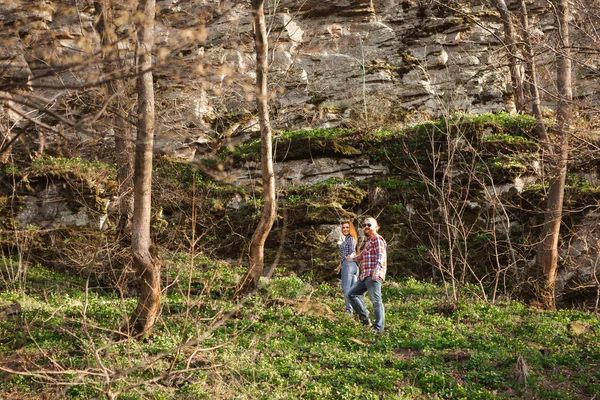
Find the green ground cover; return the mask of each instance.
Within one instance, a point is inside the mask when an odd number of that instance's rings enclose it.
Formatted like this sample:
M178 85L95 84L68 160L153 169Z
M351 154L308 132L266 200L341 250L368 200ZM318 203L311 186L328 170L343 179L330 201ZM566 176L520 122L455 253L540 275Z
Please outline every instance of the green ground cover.
M179 253L164 255L163 310L152 336L144 342L118 341L116 333L136 305L136 298L125 298L110 288L94 287L86 277L57 273L39 266L31 267L22 283L12 285L9 278L19 264L3 259L0 301L0 311L18 302L22 311L14 314L3 312L0 319L0 399L52 398L87 399L99 398L132 399L297 399L590 399L600 395L600 322L594 313L566 309L553 313L536 310L520 302L506 300L492 305L477 298L477 291L464 287L459 302L450 302L443 286L410 279L385 282L384 295L387 317L385 335L375 336L352 318L346 317L340 289L335 280L324 282L290 275L263 281L260 292L235 304L230 297L244 269L216 260Z

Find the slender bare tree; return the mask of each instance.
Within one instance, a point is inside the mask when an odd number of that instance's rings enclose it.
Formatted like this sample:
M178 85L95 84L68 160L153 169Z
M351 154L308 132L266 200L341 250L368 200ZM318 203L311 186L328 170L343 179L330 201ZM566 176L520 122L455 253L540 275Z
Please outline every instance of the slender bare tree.
M140 295L137 306L130 320L130 332L139 337L146 337L155 323L159 311L160 295L160 263L158 257L151 250L152 246L150 234L151 216L151 187L152 173L153 139L155 124L155 109L151 52L153 44L153 36L155 12L155 0L140 0L138 6L138 21L137 25L138 33L137 68L138 116L134 171L134 202L132 232L132 251L133 263L136 270L140 288Z
M549 310L555 310L555 286L557 271L559 232L562 219L564 192L568 158L572 93L571 60L569 34L569 0L553 0L556 14L556 21L558 30L556 52L556 61L558 100L556 115L556 132L551 139L552 153L548 154L549 162L549 186L547 198L547 209L537 256L537 262L543 273L543 280L540 290L540 301L543 307Z
M523 111L525 106L524 94L520 66L521 61L518 55L518 49L515 37L515 30L512 18L513 18L512 14L508 9L505 0L491 0L494 6L500 14L504 27L505 41L505 45L508 52L509 60L509 67L516 110L519 112Z
M272 135L269 117L267 78L268 70L268 42L264 12L264 0L252 0L252 10L254 26L254 35L257 64L257 79L256 83L257 95L257 105L261 136L261 165L263 188L263 209L260 220L252 237L250 245L249 258L250 266L235 295L240 295L251 291L256 288L264 268L264 245L274 222L276 213L275 190L275 180L273 167L272 146Z
M545 125L544 125L541 106L541 102L537 79L537 71L532 45L527 6L525 0L520 0L521 14L520 18L523 42L523 52L525 60L525 79L528 83L529 97L531 101L531 109L536 121L536 125L535 130L537 137L545 143L547 143L548 139Z
M127 117L132 107L132 102L127 95L129 86L127 78L120 77L128 75L128 66L123 53L121 43L126 43L116 33L114 2L110 0L103 0L94 3L100 17L97 24L97 28L100 34L102 44L103 70L105 76L107 99L112 102L108 123L114 131L119 205L119 218L117 224L117 237L122 240L130 226L133 209L133 131Z

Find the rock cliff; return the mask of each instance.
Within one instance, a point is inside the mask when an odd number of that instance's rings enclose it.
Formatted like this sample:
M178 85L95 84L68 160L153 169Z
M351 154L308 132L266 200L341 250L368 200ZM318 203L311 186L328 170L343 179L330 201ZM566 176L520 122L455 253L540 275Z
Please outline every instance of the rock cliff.
M357 124L370 127L392 122L414 123L453 112L480 113L513 110L507 55L502 24L496 11L480 0L442 2L434 0L283 0L272 4L267 2L271 52L270 82L272 94L273 123L277 130ZM256 129L252 91L255 76L251 21L247 2L196 0L192 1L158 0L157 7L155 74L160 128L157 134L157 150L193 158L198 144ZM103 79L99 69L100 43L95 25L98 16L92 2L41 2L25 1L5 2L0 7L7 46L1 52L5 90L10 91L10 81L28 81L36 96L56 109L66 109L67 115L78 124L101 106L101 99L74 94L73 88L90 85ZM574 9L573 42L585 49L575 53L575 97L591 105L597 104L599 76L597 58L600 40L578 22L586 16L592 25L596 6L590 2L587 10ZM548 2L536 0L528 3L543 84L552 87L553 37L555 33L552 10ZM110 131L96 119L94 127L86 132L74 129L77 140L96 141ZM120 32L127 32L132 1L120 3ZM554 107L554 99L549 94L544 101L545 107ZM44 120L53 126L60 122L46 114ZM511 10L518 11L517 1L508 1ZM48 144L61 138L49 135Z

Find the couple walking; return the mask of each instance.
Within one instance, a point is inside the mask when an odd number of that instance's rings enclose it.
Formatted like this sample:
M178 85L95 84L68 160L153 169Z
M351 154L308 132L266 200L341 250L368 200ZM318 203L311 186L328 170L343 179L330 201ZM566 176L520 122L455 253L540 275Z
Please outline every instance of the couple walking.
M385 323L385 312L381 292L381 286L387 270L387 245L384 239L377 233L379 226L376 220L370 216L363 220L363 227L366 240L362 251L356 255L358 238L354 227L350 221L343 221L342 226L342 232L344 239L340 245L342 286L344 293L347 314L356 313L364 326L371 326L369 315L362 296L366 291L374 307L375 321L372 326L375 333L383 333ZM360 274L357 263L360 262Z

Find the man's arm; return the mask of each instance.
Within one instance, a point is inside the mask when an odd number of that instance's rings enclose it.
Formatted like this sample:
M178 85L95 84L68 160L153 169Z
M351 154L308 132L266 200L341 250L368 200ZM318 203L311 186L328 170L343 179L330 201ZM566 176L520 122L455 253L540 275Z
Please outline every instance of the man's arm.
M377 281L379 278L379 274L383 264L383 256L381 238L378 236L371 241L373 249L373 254L375 255L376 263L372 275L372 280Z

